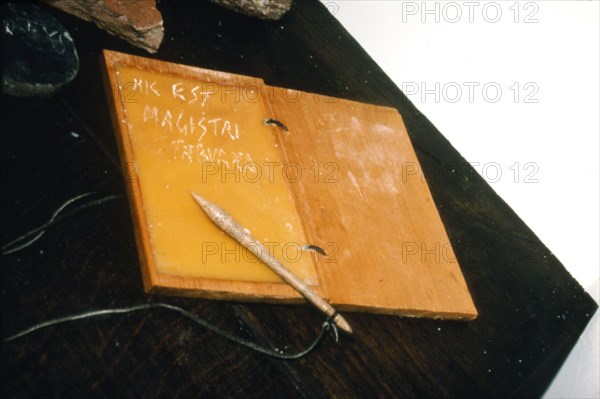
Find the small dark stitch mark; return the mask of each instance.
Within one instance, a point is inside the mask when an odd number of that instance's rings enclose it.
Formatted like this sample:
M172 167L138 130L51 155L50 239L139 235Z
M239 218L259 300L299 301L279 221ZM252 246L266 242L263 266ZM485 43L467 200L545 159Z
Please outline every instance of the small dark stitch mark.
M269 125L273 124L277 126L285 131L289 131L289 129L281 122L275 119L269 118L267 119L265 119L264 122L265 125Z
M304 250L309 250L317 252L325 256L327 256L326 252L320 247L315 245L305 245L301 248Z

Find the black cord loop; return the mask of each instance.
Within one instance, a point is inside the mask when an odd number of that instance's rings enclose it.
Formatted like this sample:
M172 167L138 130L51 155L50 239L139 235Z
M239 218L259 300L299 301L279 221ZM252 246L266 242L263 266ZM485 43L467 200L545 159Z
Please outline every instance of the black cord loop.
M280 360L296 360L305 357L314 351L323 340L327 331L331 328L334 334L337 343L339 339L337 328L332 322L330 317L321 325L321 330L316 338L307 348L295 353L285 353L279 350L274 350L260 345L235 335L212 324L202 319L188 311L179 307L163 303L149 303L130 307L96 310L82 313L53 319L32 326L2 340L3 343L7 343L35 332L42 329L55 325L78 320L106 315L125 314L138 311L153 309L162 309L174 312L188 319L206 329L240 345L255 351Z

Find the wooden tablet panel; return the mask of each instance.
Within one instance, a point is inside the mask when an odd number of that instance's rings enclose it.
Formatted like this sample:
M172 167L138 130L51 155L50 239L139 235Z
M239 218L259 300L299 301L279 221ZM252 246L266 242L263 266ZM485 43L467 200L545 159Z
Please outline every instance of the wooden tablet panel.
M279 259L300 256L285 264L342 310L375 312L410 316L473 319L477 313L399 113L393 109L264 85L260 79L201 69L105 51L107 82L111 89L115 129L126 171L145 283L147 291L216 298L284 302L300 300L298 295L211 223L189 196L189 189L197 192L228 211L262 241L276 243L274 254ZM328 252L325 257L297 250L302 244L316 244ZM274 118L277 124L265 125L266 118Z
M108 83L113 97L113 117L122 159L125 165L130 198L145 284L147 291L228 299L261 300L300 300L300 296L267 267L223 232L210 221L191 197L190 191L196 191L225 209L269 248L273 255L311 286L318 286L318 279L310 253L299 248L307 243L287 181L283 177L275 128L264 124L264 119L271 115L262 99L262 82L257 79L169 64L107 51L105 55Z
M417 316L473 319L477 313L412 146L401 117L395 109L277 88L274 95L273 107L276 117L285 122L290 131L281 135L288 162L303 164L306 168L301 190L294 190L301 215L307 226L309 239L336 249L335 259L321 258L318 268L327 284L330 300L338 309ZM320 172L317 178L311 172L316 169Z

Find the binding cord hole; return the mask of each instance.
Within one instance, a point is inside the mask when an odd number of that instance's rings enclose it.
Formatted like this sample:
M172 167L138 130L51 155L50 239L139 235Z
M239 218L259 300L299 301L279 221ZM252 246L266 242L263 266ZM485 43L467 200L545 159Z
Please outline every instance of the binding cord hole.
M278 120L271 118L266 118L268 119L264 119L264 124L267 125L275 125L285 131L289 131L289 130L283 123Z

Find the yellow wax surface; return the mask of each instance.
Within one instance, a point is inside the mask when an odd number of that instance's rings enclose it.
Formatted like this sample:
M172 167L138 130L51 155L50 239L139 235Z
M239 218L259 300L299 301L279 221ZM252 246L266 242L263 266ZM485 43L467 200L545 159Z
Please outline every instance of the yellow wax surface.
M299 248L307 243L289 186L294 184L296 165L284 165L270 127L264 125L263 119L267 116L258 87L239 87L199 81L126 67L117 66L117 77L134 159L129 165L129 178L138 182L141 190L143 207L157 272L163 274L227 280L265 282L281 282L280 278L253 255L214 225L191 196L190 191L194 191L225 210L267 247L273 256L308 284L317 285L318 281L311 254Z

